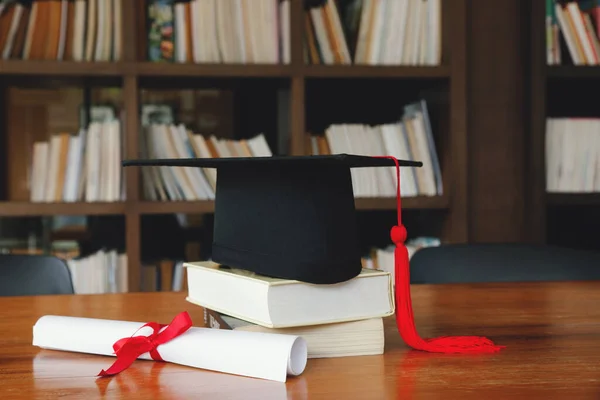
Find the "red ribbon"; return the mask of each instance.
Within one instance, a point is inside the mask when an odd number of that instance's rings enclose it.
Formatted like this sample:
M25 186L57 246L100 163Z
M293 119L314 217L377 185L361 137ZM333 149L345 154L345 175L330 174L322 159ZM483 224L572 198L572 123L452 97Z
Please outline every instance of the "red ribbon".
M444 336L436 338L421 338L416 329L411 301L410 284L410 270L408 250L405 245L407 237L407 230L402 223L401 212L400 173L398 160L391 156L379 156L375 157L393 159L396 167L397 189L397 225L392 227L391 234L391 239L395 245L395 284L396 316L397 328L404 342L413 349L437 353L494 353L500 351L504 346L495 345L489 338L476 336Z
M153 322L149 322L140 327L136 332L145 327L152 327L153 333L148 336L133 336L121 339L113 344L113 348L117 358L115 362L106 370L103 370L97 375L102 377L115 375L129 367L138 357L147 352L149 352L153 360L160 361L164 361L157 350L158 346L167 342L187 331L192 325L191 318L187 312L182 312L175 317L170 324L166 325ZM166 326L166 329L160 330Z

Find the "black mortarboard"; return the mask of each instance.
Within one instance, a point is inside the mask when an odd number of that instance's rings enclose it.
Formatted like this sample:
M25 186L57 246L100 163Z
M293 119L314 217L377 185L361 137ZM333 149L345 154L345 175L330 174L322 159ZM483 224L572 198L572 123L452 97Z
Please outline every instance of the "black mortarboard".
M215 196L215 220L212 259L218 263L263 275L317 284L330 284L346 281L358 275L361 269L351 172L351 168L396 166L397 225L392 227L391 238L395 245L395 306L398 331L406 344L415 349L432 352L453 353L498 352L501 348L485 337L469 336L444 336L426 340L419 336L415 326L410 293L410 273L408 252L404 244L407 234L401 219L400 166L421 167L421 162L399 160L390 156L377 157L337 154L326 156L255 157L234 158L125 160L123 166L160 166L217 168L217 184Z
M390 167L395 165L391 159L341 154L323 156L297 156L131 160L123 162L124 166L167 166L217 168L217 183L215 196L214 237L212 245L212 260L222 265L248 270L262 275L319 284L337 283L348 280L358 275L361 270L361 256L359 250L351 172L351 168L372 167ZM401 166L422 166L420 162L400 161Z

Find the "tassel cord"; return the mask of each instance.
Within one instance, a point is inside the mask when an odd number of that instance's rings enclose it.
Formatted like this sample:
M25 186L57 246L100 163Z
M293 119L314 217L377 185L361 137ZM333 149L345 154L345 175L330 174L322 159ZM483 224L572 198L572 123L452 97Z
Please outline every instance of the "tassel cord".
M397 189L397 225L391 229L391 238L395 246L394 256L395 260L395 284L396 322L399 333L406 344L414 349L428 352L441 353L496 353L506 346L497 346L488 338L476 336L445 336L429 339L420 338L415 325L410 290L410 278L409 255L405 243L407 236L407 231L402 223L401 212L400 171L398 160L394 157L387 156L379 158L388 158L393 160L396 165Z

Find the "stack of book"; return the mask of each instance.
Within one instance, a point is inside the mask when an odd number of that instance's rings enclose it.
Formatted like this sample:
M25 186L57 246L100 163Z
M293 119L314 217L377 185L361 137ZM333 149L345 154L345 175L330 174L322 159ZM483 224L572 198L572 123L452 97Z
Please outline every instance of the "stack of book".
M545 16L546 38L546 60L548 65L600 65L600 4L595 0L584 0L580 1L570 0L546 0Z
M120 61L122 56L122 17L123 0L45 0L11 1L1 0L0 5L0 53L2 59L77 61Z
M32 149L31 172L29 180L30 202L116 202L125 200L125 189L122 169L120 165L124 151L124 144L121 126L121 122L117 119L110 119L102 122L97 121L91 122L87 128L81 128L77 134L65 132L51 135L47 141L34 141Z
M228 0L149 0L145 2L146 12L146 23L147 54L148 60L154 62L201 63L239 63L246 64L255 63L262 64L289 63L291 55L290 48L290 0L254 0L250 1Z
M140 150L141 157L154 159L169 158L208 158L231 157L269 157L273 155L264 133L260 133L250 138L237 140L225 138L218 138L214 135L206 136L200 133L194 132L182 124L163 124L151 123L145 127L141 137ZM182 201L214 199L216 190L217 170L209 168L185 168L157 166L142 169L144 197L152 201Z
M384 335L383 318L395 312L392 282L390 272L365 269L356 277L348 281L329 285L319 285L290 280L262 276L248 271L226 267L210 261L184 263L187 272L188 292L187 301L205 308L205 326L217 329L228 329L298 335L306 339L309 358L356 356L382 354L384 350Z
M347 1L325 0L316 3L320 6L310 7L306 12L304 21L305 37L303 42L305 62L313 64L347 64L388 65L440 65L442 44L442 0L353 0Z
M600 118L586 118L552 117L546 119L545 146L546 188L547 193L595 193L600 192L600 130Z
M71 275L74 290L76 294L124 293L128 291L128 273L127 254L122 253L114 249L99 249L98 251L81 257L79 256L65 260Z
M345 153L369 156L376 156L382 154L390 155L400 159L414 161L418 160L423 162L423 168L404 168L400 169L401 179L401 192L403 197L422 196L439 196L444 195L441 169L427 102L422 100L404 105L402 115L398 121L374 125L351 123L332 124L322 133L308 133L306 147L310 149L312 155L327 155ZM396 167L383 168L367 167L350 170L355 197L396 197Z

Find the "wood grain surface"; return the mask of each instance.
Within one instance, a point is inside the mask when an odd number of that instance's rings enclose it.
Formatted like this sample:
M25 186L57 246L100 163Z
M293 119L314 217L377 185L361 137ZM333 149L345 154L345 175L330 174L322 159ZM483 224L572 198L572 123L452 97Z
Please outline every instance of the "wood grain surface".
M600 283L561 283L450 285L413 286L413 300L416 323L421 336L465 334L485 335L508 348L495 355L440 355L409 350L398 335L392 318L387 319L385 355L308 360L305 372L300 377L290 377L286 384L207 371L160 362L139 360L116 377L98 379L94 375L111 364L114 358L39 349L32 345L32 327L39 317L49 314L136 321L155 321L168 323L177 312L188 310L196 326L203 326L203 310L184 301L185 293L138 293L107 295L0 297L0 391L3 399L65 398L216 399L236 398L251 399L346 399L475 398L479 399L512 398L600 398Z

